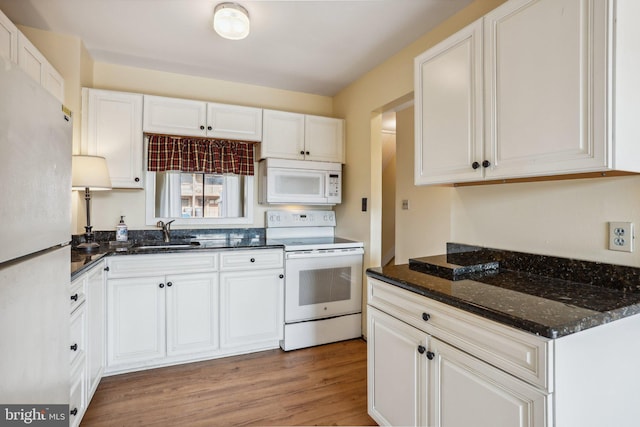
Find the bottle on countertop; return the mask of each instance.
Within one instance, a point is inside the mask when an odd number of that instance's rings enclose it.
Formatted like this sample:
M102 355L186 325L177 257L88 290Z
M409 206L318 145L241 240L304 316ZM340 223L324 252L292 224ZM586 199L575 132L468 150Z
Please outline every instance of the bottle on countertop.
M121 242L126 242L128 239L128 230L127 226L124 222L124 216L121 216L119 224L117 224L116 229L116 241Z

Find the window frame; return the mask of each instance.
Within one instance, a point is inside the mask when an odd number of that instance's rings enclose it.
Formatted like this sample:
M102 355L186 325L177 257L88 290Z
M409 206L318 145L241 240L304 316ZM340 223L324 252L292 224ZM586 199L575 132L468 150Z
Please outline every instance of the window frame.
M226 225L232 225L253 224L255 190L255 176L245 176L244 183L244 204L242 217L224 218L194 218L172 217L156 217L155 212L156 172L151 172L146 170L147 158L147 151L148 139L145 134L144 166L145 164L145 181L144 185L145 197L145 221L146 225L155 226L160 221L166 222L174 219L174 225L187 225L191 226L204 225L213 225L217 226ZM253 169L257 170L257 166Z

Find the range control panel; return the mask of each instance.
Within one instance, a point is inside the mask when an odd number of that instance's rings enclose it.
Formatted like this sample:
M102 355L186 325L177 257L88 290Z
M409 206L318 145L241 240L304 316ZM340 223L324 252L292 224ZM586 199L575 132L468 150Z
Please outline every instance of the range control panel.
M266 211L266 227L324 227L329 226L336 227L336 222L335 213L332 211L316 210L294 211L286 211L282 210L278 211Z

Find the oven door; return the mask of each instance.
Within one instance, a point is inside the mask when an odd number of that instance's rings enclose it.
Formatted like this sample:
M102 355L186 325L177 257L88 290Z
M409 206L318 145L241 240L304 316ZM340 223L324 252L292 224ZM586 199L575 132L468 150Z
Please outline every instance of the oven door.
M361 312L362 292L362 261L364 252L362 248L352 248L330 250L287 252L285 266L286 271L285 288L285 322L289 323Z

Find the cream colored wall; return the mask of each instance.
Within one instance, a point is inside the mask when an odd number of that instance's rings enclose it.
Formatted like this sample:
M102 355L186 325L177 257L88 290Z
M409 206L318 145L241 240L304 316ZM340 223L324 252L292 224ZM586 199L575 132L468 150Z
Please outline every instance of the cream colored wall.
M333 103L330 97L225 81L94 62L80 39L27 27L20 27L22 31L47 58L65 79L65 105L74 112L73 153L79 153L81 144L81 87L88 87L209 101L327 116L333 116ZM154 228L145 224L145 204L144 191L116 189L108 192L93 192L91 213L94 230L114 230L120 215L126 215L127 223L131 229ZM72 233L84 233L85 217L85 207L83 197L77 192L72 193ZM254 197L254 222L240 227L263 227L265 206L257 205L257 190Z
M409 258L440 254L444 252L446 242L450 239L452 187L436 186L413 186L414 142L414 107L397 112L396 117L397 129L396 133L397 163L396 186L396 264L407 263ZM409 200L409 210L401 210L401 203L404 199Z
M93 66L93 87L97 88L217 102L327 116L332 116L332 99L328 97L270 88L211 79L96 62ZM126 216L126 222L130 229L141 229L156 228L145 224L145 198L143 190L129 190L115 189L108 192L94 193L92 201L92 221L95 230L114 230L121 214ZM253 223L228 227L264 227L264 211L275 208L258 204L257 192L258 188L256 181L255 186Z
M381 252L383 263L388 260L393 256L396 238L395 234L396 220L396 156L395 154L387 161L386 168L383 164L382 177L382 235ZM382 133L382 144L389 144L396 145L396 133Z
M511 184L458 188L453 191L452 241L520 251L640 267L640 247L631 254L607 250L608 221L630 221L640 228L640 177L621 177Z
M466 187L414 187L413 182L413 156L412 137L410 129L405 145L398 132L396 224L396 263L406 262L408 258L444 252L444 240L529 252L635 266L640 266L640 248L631 254L607 250L607 221L630 221L640 228L640 177L628 177L557 181ZM359 213L359 196L368 195L372 209L379 209L378 182L383 174L376 169L378 144L376 113L413 90L413 57L432 46L454 32L501 4L502 0L478 0L364 76L337 95L334 101L334 113L347 119L347 160L350 172L345 182L345 193L351 195L338 209L339 219L338 233L366 241L365 265L379 265L380 239L376 228L380 221L379 213L371 211L364 215ZM399 200L410 199L410 211L401 211Z
M438 42L479 18L506 0L476 0L467 7L405 48L340 92L334 99L334 115L346 118L346 159L343 203L336 208L339 220L337 230L338 234L363 241L366 249L364 263L365 267L379 265L381 257L381 189L380 184L382 177L379 158L380 152L380 113L411 98L413 90L413 58ZM365 213L360 211L360 202L362 197L369 198L369 211ZM412 163L401 167L413 169ZM405 224L404 227L416 227L416 224Z
M117 65L97 62L94 65L94 88L123 91L217 102L297 112L302 113L332 116L333 111L332 98L323 96L219 80Z

